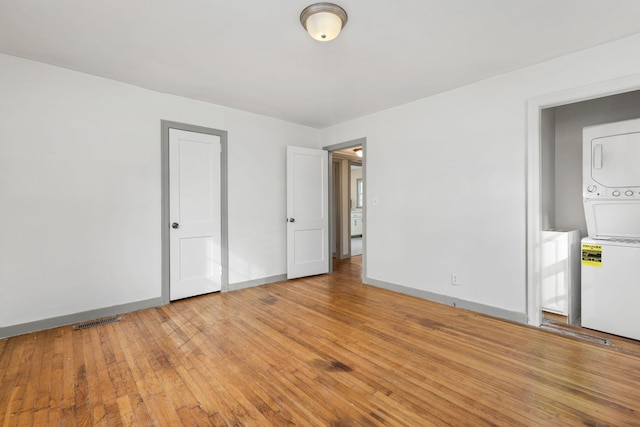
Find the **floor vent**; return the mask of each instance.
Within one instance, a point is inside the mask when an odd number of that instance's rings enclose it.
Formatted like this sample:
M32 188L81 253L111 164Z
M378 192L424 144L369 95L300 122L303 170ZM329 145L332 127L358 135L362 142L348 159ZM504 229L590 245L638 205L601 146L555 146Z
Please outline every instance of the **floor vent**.
M602 338L586 333L576 332L559 327L555 326L551 323L543 323L540 328L544 329L549 330L560 334L576 338L586 341L606 346L611 346L612 344L609 339Z
M90 321L80 323L73 325L73 330L80 330L85 329L96 326L117 322L121 320L121 316L110 316L112 317L107 317Z

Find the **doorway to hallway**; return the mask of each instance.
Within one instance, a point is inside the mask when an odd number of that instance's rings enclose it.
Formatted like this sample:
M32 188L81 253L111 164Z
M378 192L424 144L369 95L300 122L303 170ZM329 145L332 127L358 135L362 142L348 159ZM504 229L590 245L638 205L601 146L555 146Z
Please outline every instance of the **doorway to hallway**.
M362 138L323 148L331 154L331 166L330 203L331 207L330 230L331 239L330 250L332 258L336 261L359 257L355 266L361 269L360 275L364 279L366 275L366 139Z

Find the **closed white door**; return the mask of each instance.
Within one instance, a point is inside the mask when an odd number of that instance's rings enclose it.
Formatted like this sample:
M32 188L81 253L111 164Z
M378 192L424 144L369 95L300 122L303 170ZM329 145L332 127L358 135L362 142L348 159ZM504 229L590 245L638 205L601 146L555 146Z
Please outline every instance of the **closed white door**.
M329 229L328 210L328 151L288 146L287 151L287 275L288 279L327 273L329 268L328 227Z
M169 187L170 209L169 220L170 234L170 299L174 300L214 292L221 290L222 277L221 224L221 145L219 136L173 129L169 129Z

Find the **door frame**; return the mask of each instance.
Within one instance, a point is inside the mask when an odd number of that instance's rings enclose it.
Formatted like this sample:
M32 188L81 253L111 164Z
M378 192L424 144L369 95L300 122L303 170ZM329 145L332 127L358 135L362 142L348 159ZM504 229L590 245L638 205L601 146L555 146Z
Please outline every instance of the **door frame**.
M361 146L363 155L362 160L363 192L363 207L362 212L363 216L362 257L362 271L361 278L363 283L366 283L367 273L367 260L366 253L367 231L366 233L367 223L366 217L367 211L367 182L366 173L367 169L366 165L367 141L366 137L356 139L323 147L323 149L329 152L329 195L328 200L330 212L333 212L335 185L333 175L333 158L332 153L341 150ZM333 272L333 258L332 253L335 236L336 225L334 216L330 214L329 223L329 235L330 239L328 247L329 257L329 272Z
M161 299L164 304L170 304L170 231L169 168L169 129L175 129L192 132L217 136L220 138L221 153L220 158L220 187L221 251L221 265L222 269L221 292L228 292L229 277L228 234L228 185L227 152L227 131L166 120L161 120L161 248Z
M345 246L344 237L350 235L351 227L350 221L344 217L345 211L349 211L350 207L350 167L351 161L341 158L336 158L331 153L332 163L337 167L332 178L334 179L332 187L332 204L331 209L335 211L332 220L335 227L330 231L332 234L330 242L331 246L335 246L336 250L333 257L341 260L351 258L351 247L350 243ZM346 204L343 189L347 188Z
M331 204L328 206L331 211L329 234L329 244L332 249L332 255L331 260L334 257L339 258L342 251L342 243L335 237L343 235L342 234L343 223L337 218L341 215L342 205L342 201L338 194L339 193L338 189L341 188L341 179L342 175L340 169L341 163L333 158L330 152L330 162L332 166L332 174L330 178L330 193ZM332 228L331 224L336 225ZM331 270L331 261L330 263L330 272Z
M541 137L542 111L546 109L633 91L640 90L640 74L627 77L588 85L534 98L527 101L526 186L527 199L526 214L526 297L527 320L528 324L539 327L542 323L542 304L541 299L543 274L542 269L542 195L541 156L542 142Z

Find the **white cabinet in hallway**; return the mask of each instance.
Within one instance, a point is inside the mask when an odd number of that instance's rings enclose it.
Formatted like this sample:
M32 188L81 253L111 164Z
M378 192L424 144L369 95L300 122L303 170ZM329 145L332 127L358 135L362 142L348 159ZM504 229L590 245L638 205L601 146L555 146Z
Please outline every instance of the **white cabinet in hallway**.
M362 212L351 212L351 236L361 236L363 232L362 217Z

